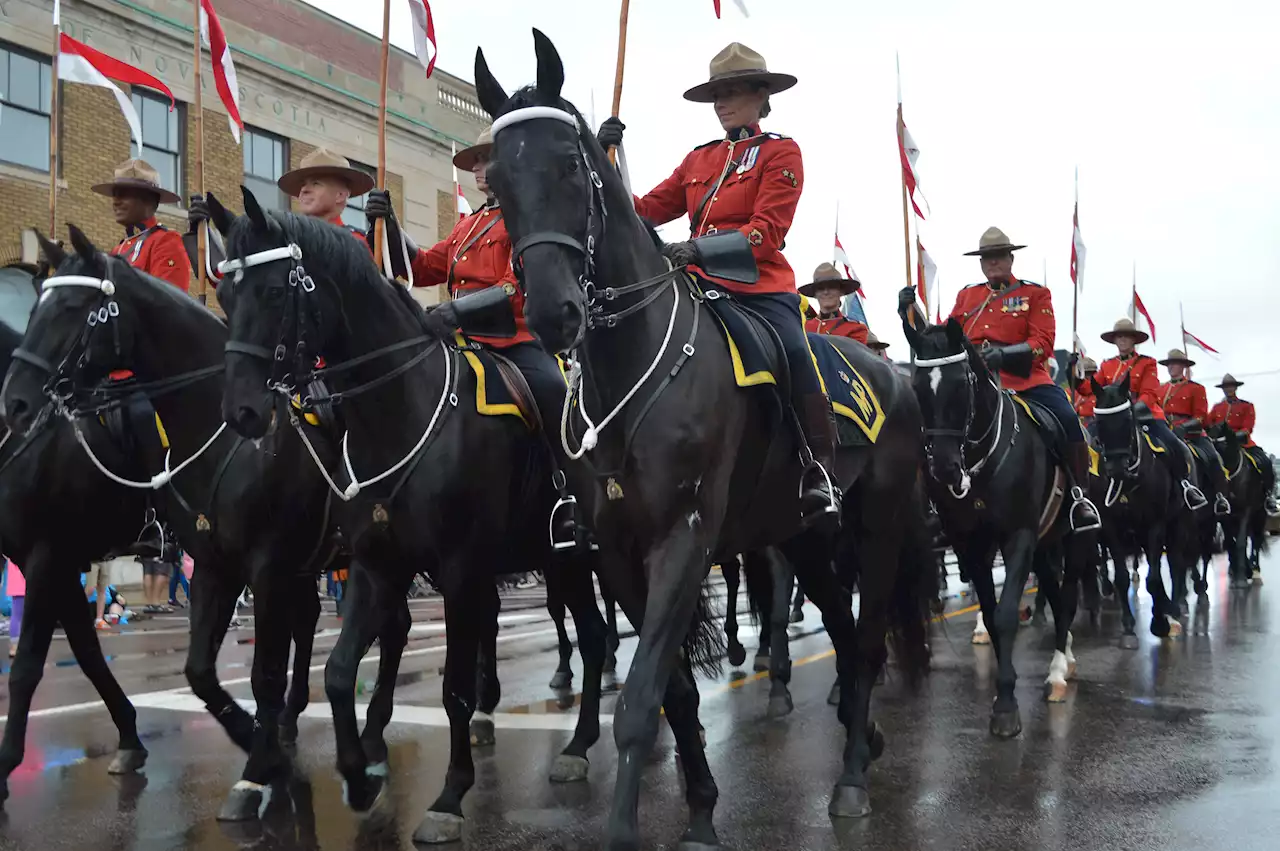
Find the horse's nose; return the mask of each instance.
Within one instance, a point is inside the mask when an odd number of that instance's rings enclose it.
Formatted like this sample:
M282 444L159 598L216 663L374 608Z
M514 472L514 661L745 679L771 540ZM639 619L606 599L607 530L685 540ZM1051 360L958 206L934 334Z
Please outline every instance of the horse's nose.
M25 432L30 408L26 401L21 396L17 396L7 401L0 397L0 415L10 426L15 432Z
M230 420L230 424L235 431L244 437L251 439L261 438L266 434L268 423L253 407L245 405L237 408Z

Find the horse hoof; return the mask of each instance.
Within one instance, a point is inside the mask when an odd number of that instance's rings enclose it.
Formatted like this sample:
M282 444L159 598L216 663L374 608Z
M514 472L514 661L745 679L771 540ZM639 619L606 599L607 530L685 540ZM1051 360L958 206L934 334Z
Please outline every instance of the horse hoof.
M766 653L761 654L757 654L753 661L753 670L756 672L765 672L770 670L770 656Z
M1015 709L1010 711L993 711L989 727L991 735L1001 739L1011 739L1018 736L1022 730L1022 726L1019 711Z
M493 720L483 719L473 719L470 723L470 740L472 747L484 747L493 746L496 742L495 726Z
M862 818L870 814L872 810L868 791L864 788L855 786L836 786L828 810L830 816L840 818Z
M873 721L869 726L867 735L869 747L870 760L874 762L880 758L883 754L885 746L885 737L878 723Z
M1168 637L1172 639L1179 638L1183 635L1184 629L1181 623L1176 620L1170 620Z
M838 680L832 685L827 698L828 705L838 707L840 703L840 684Z
M1252 577L1252 584L1256 586L1261 586L1263 583L1263 578L1260 572L1255 572Z
M990 634L985 631L981 632L975 632L971 639L971 644L981 646L987 646L991 644Z
M1033 626L1043 626L1047 624L1047 619L1043 610L1038 610L1033 613L1030 621Z
M620 687L616 672L612 671L604 671L601 677L601 693L610 693L619 691Z
M1134 634L1123 634L1119 639L1118 645L1120 649L1129 650L1136 650L1139 646L1139 638Z
M555 758L550 775L550 781L558 783L582 782L588 780L589 762L586 758L572 755L560 754Z
M235 784L222 806L217 816L217 821L228 822L243 822L257 819L262 806L265 786L242 780Z
M132 773L142 768L147 761L148 751L144 749L129 749L119 750L108 767L108 775L120 775Z
M1068 686L1065 681L1060 683L1045 682L1045 700L1049 703L1062 703L1066 701L1068 690Z
M465 820L462 816L449 813L434 811L428 811L413 833L413 841L425 844L443 844L460 841Z
M1066 677L1069 682L1077 678L1078 668L1078 664L1075 662L1069 662Z
M552 690L561 690L570 688L572 684L573 674L571 670L557 670L550 681L549 686Z
M372 778L389 778L389 764L385 760L380 762L372 763L367 766L365 770L366 776Z
M745 648L735 640L730 642L727 651L727 658L730 664L734 667L739 667L745 662L746 654Z
M804 618L804 612L800 609L793 609L789 615L788 624L795 624L803 622Z
M788 693L785 693L771 696L768 703L767 714L769 718L779 718L784 717L792 712L794 708L792 696Z
M344 779L343 786L343 801L352 810L358 813L368 813L377 807L385 796L386 786L386 777L368 773L367 768L365 773L353 792L349 783Z
M1171 629L1170 621L1162 617L1153 619L1149 627L1151 634L1157 637L1162 638L1169 637Z

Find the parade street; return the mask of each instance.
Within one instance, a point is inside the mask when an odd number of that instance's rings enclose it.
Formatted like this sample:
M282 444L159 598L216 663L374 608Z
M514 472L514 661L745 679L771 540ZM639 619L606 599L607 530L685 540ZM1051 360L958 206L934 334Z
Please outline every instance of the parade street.
M994 674L992 650L969 644L975 615L954 578L946 615L933 626L933 671L919 695L911 695L892 669L873 700L889 746L871 774L872 816L832 822L826 808L844 737L825 699L834 673L829 643L811 604L804 623L791 626L795 712L782 720L766 718L766 676L734 671L700 683L709 757L721 794L715 820L726 849L984 849L1131 849L1151 847L1273 849L1280 830L1276 762L1280 749L1280 682L1272 673L1280 646L1280 610L1263 587L1229 592L1223 570L1214 570L1208 601L1194 602L1184 638L1161 641L1144 632L1137 652L1118 649L1116 608L1108 604L1098 630L1081 613L1073 630L1080 673L1063 705L1042 702L1041 684L1053 645L1048 627L1025 625L1017 646L1024 733L1014 741L995 740L986 731ZM272 795L262 822L222 825L214 819L244 760L182 680L188 629L182 616L159 617L102 637L110 665L135 704L150 761L138 776L108 777L116 733L60 638L56 640L32 714L26 760L11 778L0 849L373 849L411 848L412 829L439 789L448 755L447 720L439 705L444 639L439 598L412 600L414 626L397 685L395 713L388 735L392 783L376 814L363 820L344 807L321 671L339 625L328 602L316 642L309 709L304 716L294 781ZM546 687L556 664L555 635L538 590L505 593L498 648L503 694L497 717L497 745L477 752L477 784L465 803L465 849L596 849L604 832L616 762L610 721L615 697L605 700L603 738L592 750L589 784L558 785L547 782L548 767L569 736L576 715ZM684 820L685 806L672 739L665 726L644 779L644 848L675 848ZM244 616L222 651L218 674L237 697L248 701L252 619ZM362 667L361 701L366 701L377 666L376 646ZM624 621L618 673L625 674L635 640ZM745 625L749 669L755 632ZM1140 626L1150 600L1140 594Z

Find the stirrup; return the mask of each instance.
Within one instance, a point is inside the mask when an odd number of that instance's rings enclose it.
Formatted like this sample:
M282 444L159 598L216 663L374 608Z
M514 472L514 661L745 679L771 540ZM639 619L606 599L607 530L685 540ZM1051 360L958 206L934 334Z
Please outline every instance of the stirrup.
M560 552L572 550L578 546L576 535L567 541L557 539L558 519L562 513L567 514L567 519L572 523L573 529L577 530L576 514L577 498L572 495L566 495L558 499L550 514L549 523L549 540L553 551Z
M1184 478L1181 482L1183 489L1183 494L1184 502L1189 509L1194 511L1203 508L1209 503L1201 490Z
M1073 533L1102 529L1101 515L1096 506L1085 494L1082 488L1078 485L1072 487L1070 494L1073 501L1068 515L1069 527ZM1076 511L1085 505L1092 510L1094 515L1098 519L1082 526L1077 523Z
M1215 494L1214 510L1215 516L1226 516L1231 514L1231 507L1230 502L1223 493L1219 492Z
M840 505L841 491L831 478L824 465L814 458L802 473L799 488L799 495L802 500L806 492L806 479L815 467L820 473L827 487L828 504L818 513L822 515L840 515Z

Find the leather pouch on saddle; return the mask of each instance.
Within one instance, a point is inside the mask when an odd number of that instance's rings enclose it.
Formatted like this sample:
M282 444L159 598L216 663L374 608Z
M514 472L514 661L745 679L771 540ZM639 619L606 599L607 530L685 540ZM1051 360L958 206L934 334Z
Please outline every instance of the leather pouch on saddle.
M758 283L759 272L750 242L740 230L731 229L699 237L692 241L698 250L700 259L697 265L706 276L747 284Z
M1138 401L1133 404L1134 415L1137 422L1144 425L1154 422L1154 416L1145 402Z
M433 320L438 320L441 327L460 329L464 335L505 338L516 336L516 326L514 312L507 294L502 287L489 287L442 304L432 309Z
M1185 440L1196 439L1204 436L1204 432L1202 424L1198 418L1184 420L1171 428L1177 436Z

